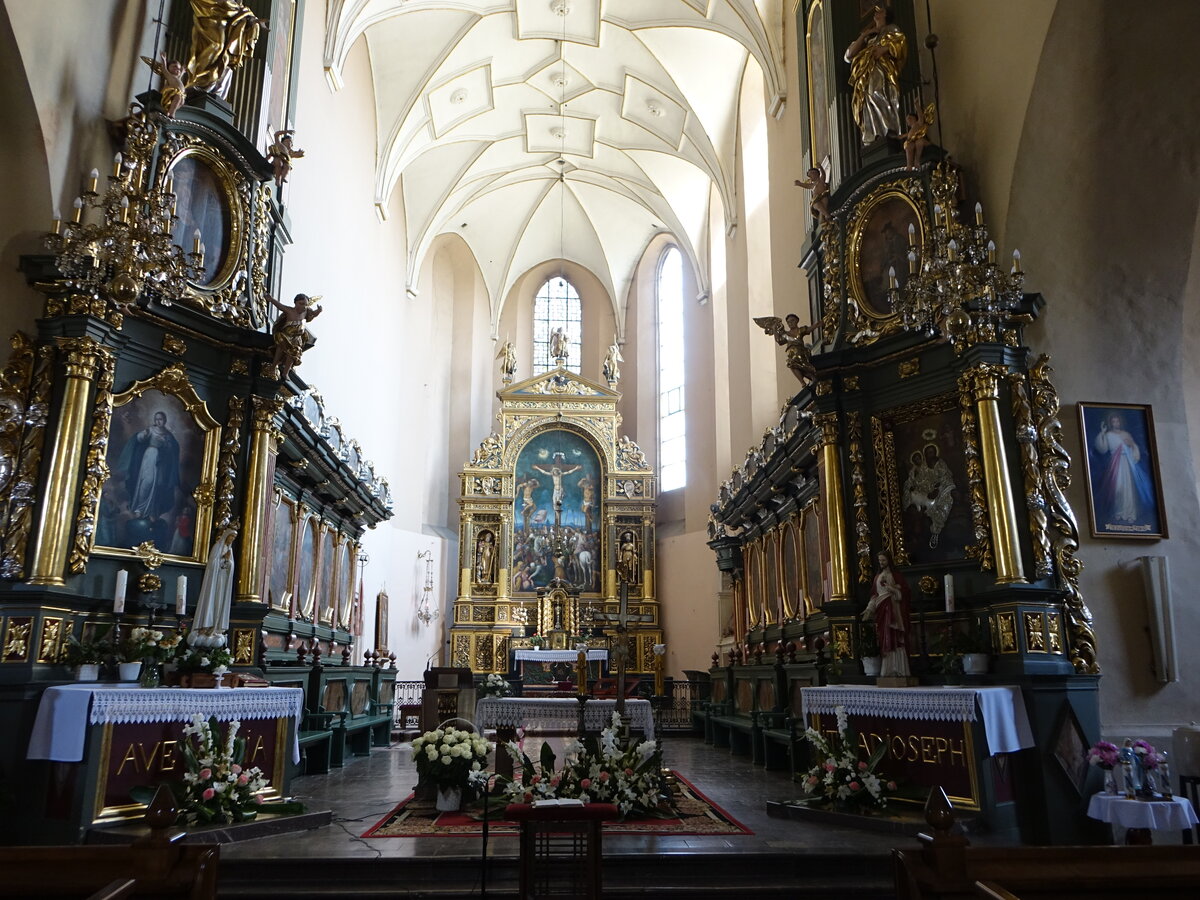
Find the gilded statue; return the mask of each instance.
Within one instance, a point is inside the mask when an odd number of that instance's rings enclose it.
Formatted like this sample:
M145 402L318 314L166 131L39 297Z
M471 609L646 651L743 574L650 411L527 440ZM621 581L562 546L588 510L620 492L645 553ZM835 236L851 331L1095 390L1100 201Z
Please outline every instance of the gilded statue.
M773 316L753 318L754 323L763 329L767 335L775 338L777 344L786 348L786 365L803 384L814 379L816 372L806 340L815 330L813 326L801 326L797 315L793 313L786 316L783 320Z
M160 102L163 110L169 118L173 118L185 101L189 73L178 60L168 60L165 54L161 54L158 60L145 56L140 57L162 80L160 91Z
M936 105L930 101L922 111L909 113L906 117L908 129L902 136L906 160L906 169L915 170L920 167L923 151L929 144L927 137L928 130L934 122Z
M899 77L907 58L907 41L899 27L888 21L889 13L882 5L875 5L871 22L849 46L845 54L845 61L851 64L852 107L854 118L861 132L863 145L871 144L891 133L899 134L901 130Z
M636 536L633 531L626 530L621 536L618 550L617 571L617 576L620 581L632 585L637 584L640 567Z
M514 342L509 338L500 347L495 359L501 360L500 371L502 383L506 385L511 384L515 376L517 365L517 361Z
M476 546L475 573L475 583L481 585L489 585L494 583L496 575L495 568L496 557L495 550L495 537L493 531L485 530L478 535Z
M267 156L272 165L275 183L280 187L285 183L292 169L292 160L306 156L304 150L293 147L294 130L280 130L275 132L273 143L268 147Z
M266 300L282 312L274 324L273 335L275 350L273 361L277 378L284 382L291 370L299 365L304 351L316 341L306 327L307 323L314 319L323 311L321 307L311 305L321 298L311 298L301 292L295 296L292 306L286 306L269 295Z
M191 76L190 87L210 94L224 100L228 94L233 72L252 56L262 29L267 27L267 21L259 18L241 0L189 0L193 15L190 57L186 67Z
M824 173L820 167L811 167L807 173L807 180L795 179L795 185L811 191L810 209L812 213L823 224L832 220L829 208L831 192Z
M620 377L619 363L624 361L616 338L615 337L608 350L602 366L602 372L610 388L615 389L619 381Z

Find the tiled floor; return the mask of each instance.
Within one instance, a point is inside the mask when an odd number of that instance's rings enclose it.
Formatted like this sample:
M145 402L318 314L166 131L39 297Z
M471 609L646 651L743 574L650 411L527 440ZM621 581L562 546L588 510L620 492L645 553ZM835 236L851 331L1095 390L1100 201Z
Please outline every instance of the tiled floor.
M910 837L767 817L766 801L792 799L800 794L786 773L769 772L691 737L668 737L664 745L665 763L683 774L702 792L753 831L754 835L661 837L638 835L613 835L605 838L605 856L623 854L752 853L817 853L844 852L883 857L894 846L915 844ZM299 778L293 784L293 793L312 808L332 809L333 825L309 832L268 837L223 846L222 859L259 859L309 857L406 858L461 857L479 852L479 837L359 838L409 793L416 780L409 745L373 750L369 757L355 759L330 775ZM516 856L516 837L493 838L488 852L497 856Z

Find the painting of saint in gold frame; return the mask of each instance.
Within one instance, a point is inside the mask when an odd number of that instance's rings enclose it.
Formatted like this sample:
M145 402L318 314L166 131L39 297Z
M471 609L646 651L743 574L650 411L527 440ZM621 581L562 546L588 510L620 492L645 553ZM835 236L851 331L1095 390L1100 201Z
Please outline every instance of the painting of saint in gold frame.
M179 366L172 366L150 379L139 381L115 397L106 458L109 473L101 492L95 535L96 553L132 557L134 548L148 541L174 562L204 563L207 558L211 531L213 494L219 445L219 427Z
M266 584L263 592L271 608L288 612L291 617L296 613L292 607L296 528L298 517L298 507L291 498L279 492L272 507L272 522L270 542L270 561L266 569Z
M321 622L328 625L334 624L337 599L335 592L335 552L334 533L332 529L325 528L321 540L321 549L319 565L319 575L317 593L317 602L320 613L319 617Z
M295 588L295 603L301 618L310 621L315 621L315 605L316 591L315 580L318 548L317 529L319 519L310 515L305 518L301 528L297 550L297 562Z
M901 285L908 277L909 227L913 228L913 247L919 256L925 233L924 219L916 203L902 190L890 188L876 193L863 201L850 226L850 285L853 296L865 314L876 319L891 318L895 312L888 294L890 268L894 270Z

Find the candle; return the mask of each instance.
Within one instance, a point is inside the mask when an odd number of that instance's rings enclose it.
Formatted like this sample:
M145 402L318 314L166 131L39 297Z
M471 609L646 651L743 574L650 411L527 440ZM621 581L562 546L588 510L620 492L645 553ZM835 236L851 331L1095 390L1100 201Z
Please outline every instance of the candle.
M994 241L989 240L987 247L988 259L988 263L994 265L996 260L996 246Z
M976 225L981 226L983 225L983 209L981 203L977 202L975 205L975 221Z
M914 224L910 223L907 230L908 234L908 242L910 247L915 245L915 228Z
M1019 250L1014 250L1013 253L1012 274L1022 274L1021 263L1021 256Z
M201 232L197 227L193 234L193 241L192 250L193 254L199 254L201 250Z
M169 195L174 194L174 178L172 174L167 177L165 188L165 193Z
M958 247L956 240L952 239L948 242L947 248L948 250L948 258L952 261L956 259Z
M124 612L128 577L128 570L122 569L117 572L114 594L113 612L119 615Z
M55 236L61 233L62 220L60 211L56 208L53 213L52 232Z
M83 209L83 201L81 197L76 197L72 203L74 211L73 220L74 224L79 224L81 220Z
M895 290L898 286L895 268L890 266L888 270L888 286L889 290Z
M948 573L944 575L945 609L946 613L953 613L955 608L954 576Z
M114 169L113 173L113 177L118 179L122 176L123 162L122 154L119 152L114 155L113 162Z
M99 173L97 169L93 168L89 174L89 179L88 192L93 194L97 192Z
M129 199L127 196L123 196L120 203L121 214L120 221L123 223L127 223L129 214Z
M176 598L176 614L182 616L186 614L187 602L187 575L181 575L177 577Z
M909 273L914 275L917 271L917 256L915 251L910 250L907 256L909 264Z

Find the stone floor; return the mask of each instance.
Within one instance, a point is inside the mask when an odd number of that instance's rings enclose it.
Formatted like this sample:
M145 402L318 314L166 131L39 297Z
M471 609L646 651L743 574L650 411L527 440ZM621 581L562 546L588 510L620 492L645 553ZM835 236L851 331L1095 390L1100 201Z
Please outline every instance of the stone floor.
M665 763L680 772L702 792L753 831L753 835L715 836L676 836L614 835L604 838L605 857L624 854L806 854L852 853L884 859L892 846L916 846L913 838L824 824L767 817L766 802L793 799L800 794L786 773L768 772L724 750L715 749L692 737L667 737L664 746ZM292 785L294 796L311 807L332 809L332 825L304 833L266 837L222 846L222 860L310 858L426 858L478 856L481 839L474 837L359 838L410 793L416 777L408 743L373 750L369 757L354 759L328 776L299 777ZM501 857L517 855L517 837L492 837L488 854Z

